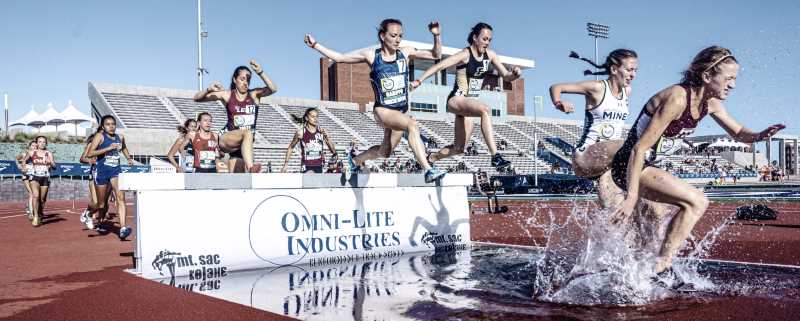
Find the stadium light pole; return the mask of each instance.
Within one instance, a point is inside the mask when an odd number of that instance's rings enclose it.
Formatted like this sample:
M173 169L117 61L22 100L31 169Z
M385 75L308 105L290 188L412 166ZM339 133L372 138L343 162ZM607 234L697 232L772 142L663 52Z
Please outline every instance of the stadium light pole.
M198 91L203 90L203 74L209 72L203 67L202 58L202 50L203 38L207 38L208 32L203 30L202 15L202 9L201 0L197 0L197 41L198 45L197 49L198 51L198 66L197 70L198 82Z
M609 26L605 25L588 22L587 27L588 35L594 38L595 46L595 64L599 64L598 39L601 38L608 39L609 33ZM599 80L599 76L595 75L596 80Z
M6 93L4 93L4 115L5 125L4 129L6 133L7 136L9 132L8 127L9 121L8 116L9 118L8 99L8 94Z
M538 122L537 113L537 109L541 108L543 104L543 96L534 96L534 107L533 105L534 113L534 161L538 160L538 134L536 130L536 123ZM534 170L534 185L538 190L538 175L539 167L535 163Z

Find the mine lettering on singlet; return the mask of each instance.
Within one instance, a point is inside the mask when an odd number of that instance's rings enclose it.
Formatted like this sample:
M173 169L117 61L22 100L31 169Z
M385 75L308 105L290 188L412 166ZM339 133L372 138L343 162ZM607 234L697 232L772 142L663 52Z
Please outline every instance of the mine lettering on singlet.
M200 168L208 169L217 167L216 166L215 162L216 156L216 152L214 151L200 151L199 154L200 157L199 162Z
M381 79L381 90L384 98L382 103L386 105L391 105L397 103L405 101L406 99L405 90L406 92L407 86L404 73L398 75L390 76L386 76Z

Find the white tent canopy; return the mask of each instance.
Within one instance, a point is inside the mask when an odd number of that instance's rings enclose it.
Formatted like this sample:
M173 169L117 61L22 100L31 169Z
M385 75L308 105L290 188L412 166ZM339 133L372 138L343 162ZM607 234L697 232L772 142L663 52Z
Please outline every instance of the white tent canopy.
M41 114L41 116L47 125L53 125L57 126L64 123L65 121L61 117L61 113L57 112L53 107L53 103L49 103L48 108L45 112Z
M75 136L77 136L77 128L79 124L86 122L95 122L94 119L83 113L78 110L73 104L71 100L69 100L68 105L65 110L61 112L60 117L65 122L71 124L75 126Z
M33 106L31 106L31 110L23 116L15 121L11 122L8 126L19 126L17 125L23 126L40 127L45 125L45 121L43 117L37 112L35 110Z

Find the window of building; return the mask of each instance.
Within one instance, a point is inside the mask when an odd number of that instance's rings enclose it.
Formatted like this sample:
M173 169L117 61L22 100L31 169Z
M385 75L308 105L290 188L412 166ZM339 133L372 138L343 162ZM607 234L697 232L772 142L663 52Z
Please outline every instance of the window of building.
M492 116L495 117L500 117L501 115L501 111L497 109L492 109L491 112Z
M422 112L427 112L436 113L438 112L437 105L435 104L424 103L420 103L412 102L411 105L411 111Z

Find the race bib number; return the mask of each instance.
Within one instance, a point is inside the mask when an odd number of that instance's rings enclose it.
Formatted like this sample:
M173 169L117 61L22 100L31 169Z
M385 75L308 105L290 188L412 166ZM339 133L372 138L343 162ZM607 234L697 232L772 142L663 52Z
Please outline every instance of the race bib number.
M482 79L471 78L470 80L469 78L469 90L471 94L478 95L480 90L482 90L484 80Z
M105 166L112 167L118 167L120 163L120 159L119 155L107 155L104 162Z
M407 87L405 76L406 75L401 74L393 76L389 76L382 78L381 77L380 86L383 98L383 104L389 105L405 101L407 96L405 94Z
M200 151L199 154L199 158L200 156L199 162L200 168L206 169L215 168L216 166L215 162L216 156L216 152L212 151Z
M308 160L314 160L323 158L322 153L322 145L317 141L312 141L305 146L305 159Z
M250 114L248 115L235 115L234 118L234 124L237 128L241 128L252 127L255 123L255 115Z
M31 175L34 173L34 167L30 165L26 165L28 166L25 166L25 170L26 174Z
M668 155L672 155L676 153L681 149L682 145L682 139L678 138L672 138L662 137L657 145L656 152L657 154Z
M36 176L42 177L43 176L49 176L49 167L46 165L34 165L33 168L33 175Z

